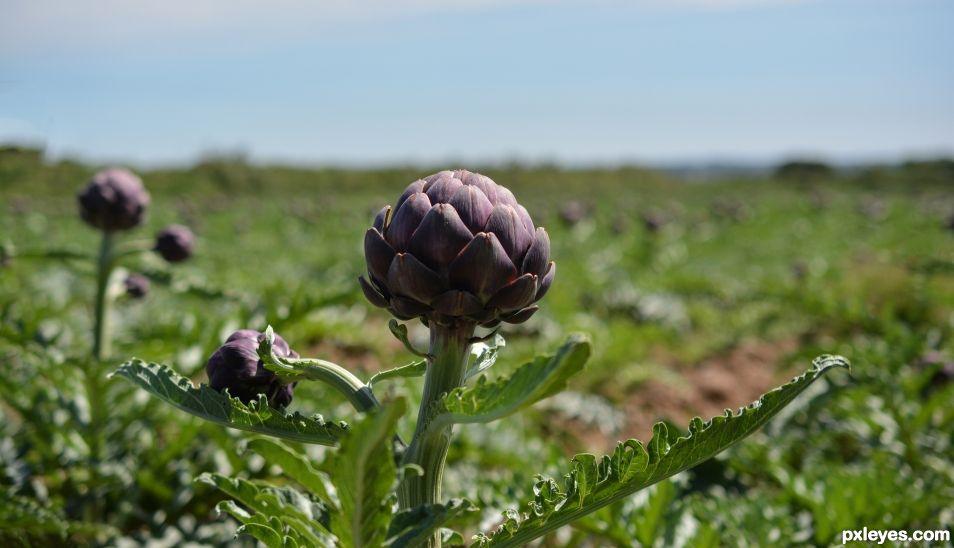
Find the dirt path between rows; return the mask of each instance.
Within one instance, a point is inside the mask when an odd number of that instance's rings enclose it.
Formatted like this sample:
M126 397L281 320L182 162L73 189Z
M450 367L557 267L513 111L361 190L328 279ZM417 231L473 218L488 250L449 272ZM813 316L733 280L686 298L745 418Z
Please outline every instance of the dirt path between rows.
M693 416L699 416L706 420L722 413L727 408L735 410L752 402L765 392L788 380L791 371L778 367L783 358L798 347L795 339L772 342L743 343L726 354L710 358L694 366L672 366L680 378L679 382L651 379L640 385L638 389L627 396L622 406L625 413L624 427L611 438L593 428L582 428L574 433L585 443L587 450L605 452L612 449L618 440L634 438L648 442L651 437L653 423L665 418L685 427Z

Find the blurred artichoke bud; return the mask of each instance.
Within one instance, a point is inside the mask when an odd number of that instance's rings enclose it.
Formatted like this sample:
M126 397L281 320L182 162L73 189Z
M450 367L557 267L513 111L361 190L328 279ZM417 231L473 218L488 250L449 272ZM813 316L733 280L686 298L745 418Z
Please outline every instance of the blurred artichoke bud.
M571 226L575 225L591 216L591 211L590 207L576 200L571 200L561 205L559 212L560 217L564 224Z
M131 229L141 223L150 200L150 196L143 186L140 178L127 170L115 168L98 172L78 195L81 216L84 221L93 227L106 231L118 231Z
M173 224L162 229L157 235L154 249L167 261L172 263L184 261L192 256L194 247L194 236L192 232L188 227L181 225Z
M533 304L545 295L555 276L555 264L549 260L550 242L546 230L534 226L526 209L517 203L512 193L485 176L464 170L443 171L412 183L405 190L392 211L389 207L383 208L366 234L364 244L369 279L360 278L361 288L371 303L386 308L397 318L405 320L419 317L427 322L448 325L461 321L470 321L491 328L501 322L522 323L539 308Z
M653 212L647 212L642 215L642 222L644 227L647 232L654 233L658 232L666 223L665 218L660 214Z
M276 408L288 406L292 400L294 383L285 385L277 375L265 368L257 353L257 349L265 334L249 329L243 329L233 333L212 355L207 362L207 371L210 387L219 391L227 389L232 397L236 397L246 404L257 399L258 394L266 394L269 405ZM298 358L299 354L289 348L288 343L276 333L273 351L280 357Z
M128 296L134 299L142 299L148 294L150 287L150 280L141 274L133 273L128 275L124 282L125 291Z

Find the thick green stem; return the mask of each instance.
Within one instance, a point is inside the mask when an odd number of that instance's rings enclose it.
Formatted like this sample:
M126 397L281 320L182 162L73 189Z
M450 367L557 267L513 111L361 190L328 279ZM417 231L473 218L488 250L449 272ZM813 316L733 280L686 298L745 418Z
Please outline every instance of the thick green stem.
M474 324L466 323L452 326L431 325L430 334L430 348L423 395L414 436L404 456L403 464L419 465L423 472L419 475L409 471L399 488L399 501L402 509L440 502L442 476L452 429L450 426L429 428L430 410L446 393L463 384L471 343L475 328ZM428 548L440 547L441 541L438 532L427 543Z
M94 487L100 484L98 467L103 459L104 438L102 428L106 417L104 388L100 382L102 361L110 356L111 338L109 318L113 299L109 293L109 282L115 263L113 254L114 246L114 233L104 230L97 261L96 270L96 284L92 358L83 372L86 394L90 413L87 440L89 451L91 483ZM97 522L102 511L101 500L97 498L91 509L91 520Z
M93 356L96 361L101 361L109 356L111 348L111 337L109 319L112 298L108 293L109 280L113 269L114 263L112 252L114 242L113 233L109 231L104 231L97 261L95 306L93 352Z

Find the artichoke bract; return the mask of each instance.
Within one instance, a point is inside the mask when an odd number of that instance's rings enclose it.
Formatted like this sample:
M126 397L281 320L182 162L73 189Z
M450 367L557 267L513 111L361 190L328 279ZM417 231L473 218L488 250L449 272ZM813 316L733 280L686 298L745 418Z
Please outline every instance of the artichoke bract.
M142 221L151 196L145 189L140 178L128 170L116 168L112 168L97 173L78 195L81 216L84 221L95 228L109 232L127 230L139 225Z
M544 296L554 279L556 265L549 260L550 240L543 227L535 228L527 210L519 204L509 190L485 176L464 170L440 172L409 184L392 210L389 206L381 210L366 233L364 243L368 277L359 279L363 292L372 304L388 309L397 318L405 320L417 317L441 325L451 325L462 321L492 327L502 322L519 323L527 320L539 308L533 304Z
M154 249L162 258L171 263L180 262L185 260L192 256L194 248L194 236L192 232L188 227L181 225L173 224L162 229L157 235Z
M257 352L258 345L264 337L263 333L249 329L242 329L231 334L222 345L212 354L207 363L207 372L210 387L219 391L227 389L230 395L238 398L246 404L256 400L259 394L265 394L270 406L278 408L288 406L292 401L294 383L289 384L283 383L277 375L265 368ZM288 344L283 338L276 334L272 351L280 357L298 358L299 354L290 348Z

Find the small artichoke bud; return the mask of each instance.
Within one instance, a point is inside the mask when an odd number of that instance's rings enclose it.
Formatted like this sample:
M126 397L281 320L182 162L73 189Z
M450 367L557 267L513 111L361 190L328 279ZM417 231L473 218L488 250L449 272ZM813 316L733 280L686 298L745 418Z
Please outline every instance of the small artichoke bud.
M666 219L660 214L653 212L647 212L642 215L642 222L645 230L650 233L658 233L666 223Z
M590 207L577 200L571 200L561 205L559 212L560 217L564 224L571 226L575 225L589 217L591 213Z
M157 234L154 250L158 253L167 261L171 263L180 262L185 260L192 256L194 248L194 236L192 232L188 227L181 225L174 224L166 227Z
M150 287L150 280L146 277L137 273L129 274L124 281L124 285L127 296L134 299L142 299L148 294Z
M549 260L550 240L543 227L535 227L526 209L517 202L511 192L485 176L464 170L440 172L409 184L393 209L383 208L365 234L365 249L368 277L359 279L363 292L372 304L386 308L399 319L420 318L443 326L466 320L490 328L501 322L520 323L526 320L539 308L533 304L545 295L555 277L555 264Z
M115 168L102 171L96 174L78 195L81 217L87 224L104 231L118 231L127 230L141 224L150 201L150 196L143 186L140 178L128 170Z
M219 391L228 389L230 395L238 398L246 404L257 399L258 394L266 394L269 405L276 408L287 407L292 401L294 383L285 385L277 375L265 368L257 352L258 345L264 337L263 333L249 329L243 329L233 333L212 355L207 362L207 371L210 387ZM273 350L280 357L298 358L299 354L289 348L288 343L276 333Z

